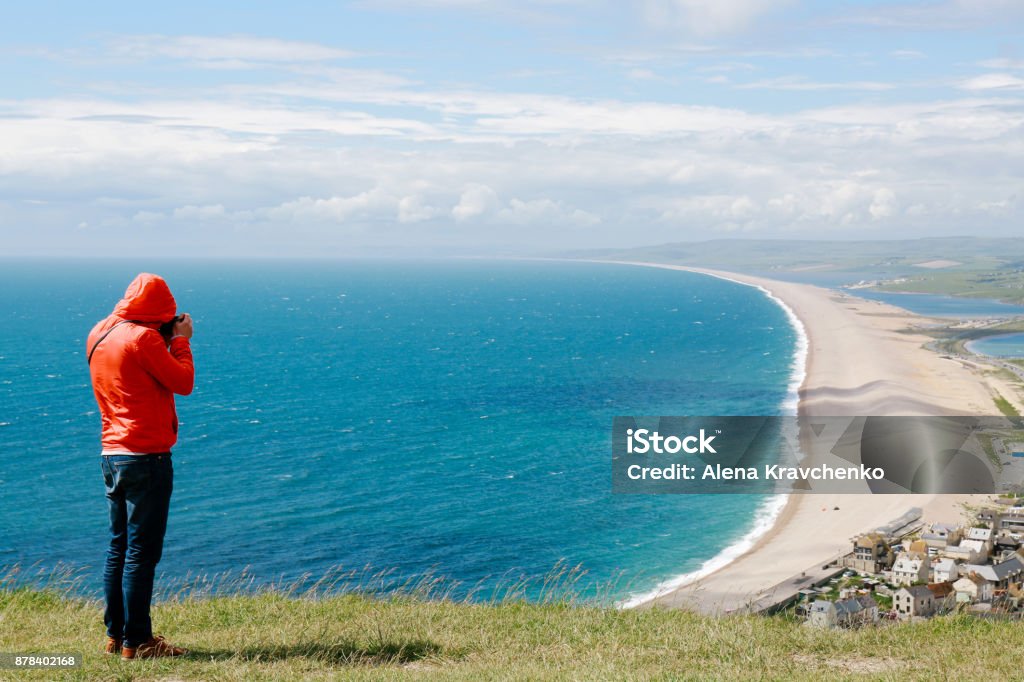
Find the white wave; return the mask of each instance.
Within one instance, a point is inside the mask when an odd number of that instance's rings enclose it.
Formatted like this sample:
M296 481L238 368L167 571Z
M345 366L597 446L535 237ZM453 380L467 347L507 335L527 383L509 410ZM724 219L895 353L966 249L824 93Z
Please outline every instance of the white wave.
M786 397L781 405L782 415L796 415L799 404L799 389L803 385L806 375L806 367L809 344L805 328L803 324L791 307L763 286L730 278L719 274L689 270L698 274L703 274L745 286L756 288L783 310L796 336L796 345L791 366L791 374Z
M755 516L754 525L742 538L702 564L697 570L671 578L659 584L650 591L629 597L617 603L617 607L625 609L632 608L656 599L675 590L698 580L717 571L749 551L763 535L771 529L788 500L789 495L774 495L765 499Z
M750 550L773 526L789 499L788 493L767 497L755 515L753 527L739 540L706 561L695 571L677 576L664 581L648 592L629 597L616 605L620 608L632 608L653 600L681 587L694 582L724 567ZM805 380L809 343L804 325L789 305L784 302L763 286L737 280L717 274L700 272L707 275L742 285L756 288L783 310L796 336L796 340L786 396L780 406L782 415L796 415L799 404L799 391Z

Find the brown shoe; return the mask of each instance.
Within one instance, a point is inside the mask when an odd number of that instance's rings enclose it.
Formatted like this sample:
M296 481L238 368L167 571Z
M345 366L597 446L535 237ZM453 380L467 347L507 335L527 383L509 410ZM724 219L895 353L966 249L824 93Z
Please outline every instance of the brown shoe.
M135 659L139 659L182 656L188 653L187 649L176 647L170 644L161 636L154 636L149 641L134 647L124 646L121 651L122 659L128 660Z
M119 654L122 650L122 640L107 636L104 652L106 654Z

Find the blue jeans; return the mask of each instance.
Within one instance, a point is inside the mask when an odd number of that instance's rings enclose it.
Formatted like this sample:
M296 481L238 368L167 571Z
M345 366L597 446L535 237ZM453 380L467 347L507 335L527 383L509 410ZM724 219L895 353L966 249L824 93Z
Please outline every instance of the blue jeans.
M152 638L150 614L155 568L161 557L173 484L173 471L170 453L146 455L111 455L102 457L102 467L108 503L111 535L104 571L105 612L104 617L108 636L122 640L125 646L136 647Z

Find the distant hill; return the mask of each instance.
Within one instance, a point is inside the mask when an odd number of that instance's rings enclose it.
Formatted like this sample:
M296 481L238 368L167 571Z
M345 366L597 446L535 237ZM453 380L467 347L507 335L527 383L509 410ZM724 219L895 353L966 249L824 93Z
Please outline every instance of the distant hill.
M932 293L1000 299L1012 302L1024 302L1024 240L1006 238L943 237L905 240L840 241L719 239L700 242L681 242L632 248L577 251L561 254L570 258L641 261L697 266L787 278L843 272L850 280L869 279L881 290Z
M934 261L950 260L969 266L1004 266L1024 261L1024 240L1005 238L942 237L907 240L873 240L869 241L720 239L697 242L679 242L631 248L575 251L563 255L575 258L605 258L617 260L644 259L657 259L661 262L718 267L732 266L762 269L790 269L814 266L828 266L835 269L904 265Z

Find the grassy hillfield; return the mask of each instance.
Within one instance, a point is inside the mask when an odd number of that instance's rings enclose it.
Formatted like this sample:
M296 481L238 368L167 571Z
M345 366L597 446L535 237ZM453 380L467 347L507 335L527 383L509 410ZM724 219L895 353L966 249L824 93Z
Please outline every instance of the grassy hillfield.
M125 662L98 652L103 640L100 603L34 587L0 590L0 652L85 653L84 668L70 672L0 670L0 680L179 680L442 679L465 680L508 679L738 679L791 680L874 679L911 680L960 679L1020 679L1024 673L1024 627L1021 623L985 621L963 616L936 618L925 623L883 626L850 631L821 631L782 618L748 617L715 618L658 609L620 610L558 603L530 604L519 601L479 604L405 597L381 600L355 594L318 599L296 598L273 592L243 596L185 597L156 605L153 619L158 632L194 652L186 658Z

